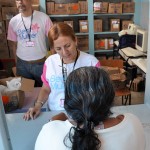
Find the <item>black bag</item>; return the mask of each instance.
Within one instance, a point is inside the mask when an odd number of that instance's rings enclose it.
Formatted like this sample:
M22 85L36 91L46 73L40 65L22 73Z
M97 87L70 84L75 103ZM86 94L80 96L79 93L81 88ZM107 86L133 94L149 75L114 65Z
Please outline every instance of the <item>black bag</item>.
M126 34L124 35L122 35L119 39L119 49L125 48L126 47L130 47L135 48L136 39L136 35L132 35Z

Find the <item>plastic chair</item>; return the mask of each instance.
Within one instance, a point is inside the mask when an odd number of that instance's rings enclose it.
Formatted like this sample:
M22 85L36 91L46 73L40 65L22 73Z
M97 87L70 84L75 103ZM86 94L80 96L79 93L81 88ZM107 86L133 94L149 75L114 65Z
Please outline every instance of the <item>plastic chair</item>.
M127 103L127 101L129 101L129 105L131 105L131 91L130 90L131 86L127 87L126 85L125 88L121 89L119 89L115 90L115 95L116 97L121 96L122 98L122 105L126 105ZM112 59L108 60L110 59L104 59L106 60L102 60L100 61L101 65L101 66L116 67L124 69L123 68L123 60L119 59Z

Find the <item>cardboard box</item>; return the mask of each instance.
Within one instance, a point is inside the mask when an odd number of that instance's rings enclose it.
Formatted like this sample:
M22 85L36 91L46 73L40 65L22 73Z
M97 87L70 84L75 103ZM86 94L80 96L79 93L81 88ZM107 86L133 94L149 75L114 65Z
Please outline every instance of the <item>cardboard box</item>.
M79 20L80 32L88 32L88 20Z
M14 0L0 0L1 7L2 6L16 6L16 1Z
M114 43L114 39L110 38L108 40L108 49L113 49Z
M5 33L5 25L4 21L0 21L0 34Z
M112 81L118 80L123 81L127 80L126 79L125 73L126 71L124 69L116 67L108 67L106 66L105 68L109 74Z
M93 7L94 7L93 10L94 8L94 13L100 13L102 2L94 2Z
M135 9L135 2L124 2L122 3L123 7L123 13L134 13Z
M23 104L24 104L25 94L24 92L29 92L33 91L34 87L34 82L36 81L29 79L27 79L22 77L21 80L21 86L19 90L16 90L8 92L2 93L2 95L6 95L8 96L10 101L14 100L15 98L18 102L19 100L18 108L22 108ZM13 79L13 77L9 77L9 78L0 79L0 85L2 85L6 86L6 81L9 81Z
M48 14L55 14L55 3L53 2L46 2L47 15Z
M94 13L107 13L108 9L108 2L94 2Z
M97 40L94 40L94 44L95 50L99 50L99 39L95 39Z
M108 4L110 3L106 2L102 2L101 9L100 8L100 13L107 13L108 11Z
M126 86L126 81L114 80L112 83L115 90L120 90L125 88Z
M55 4L55 14L64 15L64 14L68 14L68 10L67 12L68 8L68 4Z
M8 59L9 57L9 52L7 42L6 35L7 34L4 33L0 34L0 58L3 59Z
M77 43L79 50L84 51L90 50L89 49L89 41L88 36L77 36L77 41L78 45Z
M122 3L109 3L108 13L115 14L122 14Z
M113 14L115 11L115 3L109 3L108 13L109 13Z
M18 14L18 11L16 7L2 7L2 19L5 20L9 20L13 17Z
M9 53L8 46L3 48L0 47L0 59L9 59Z
M9 56L9 57L14 59L13 48L12 50L13 46L13 43L12 42L8 40L7 42L8 44Z
M94 41L95 45L95 49L97 50L104 49L108 49L108 39L98 39Z
M8 78L8 77L12 76L12 67L15 66L17 64L15 63L15 59L6 58L6 59L3 58L2 59L0 59L1 63L2 63L2 69L6 70L7 71L7 76L6 77L3 77L3 78ZM1 79L2 79L2 78Z
M5 78L9 77L8 76L8 74L7 70L3 70L5 69L1 70L0 71L0 79Z
M123 20L122 23L122 30L124 30L128 29L128 27L129 23L133 23L133 21L131 20Z
M73 21L64 21L64 23L65 23L72 27L73 29Z
M80 12L80 7L79 3L69 3L68 5L68 9L67 10L68 14L79 14Z
M32 4L39 4L39 0L32 0Z
M0 34L0 49L5 49L7 46L7 42L6 35L7 34L4 33Z
M11 49L8 45L9 54L9 58L15 59L12 48Z
M111 27L111 31L120 31L120 19L111 19L110 21Z
M145 90L145 79L142 77L139 76L135 78L132 83L131 88L132 91L140 92Z
M87 14L88 12L88 2L86 1L78 1L78 2L80 6L80 14Z
M0 21L2 21L2 17L1 8L0 9Z
M99 43L100 49L108 49L108 39L100 39Z
M102 32L102 19L97 19L95 20L94 21L94 32Z
M126 84L126 79L125 70L121 68L115 67L102 66L108 73L110 77L111 81L112 80L115 91L116 90L125 88Z
M97 50L102 49L112 49L113 47L113 41L115 41L111 38L107 39L108 38L104 39L97 39L94 41L95 45L95 49Z
M8 31L9 21L11 20L5 20L5 28L6 34Z
M36 4L32 4L33 11L34 10L40 11L40 5Z

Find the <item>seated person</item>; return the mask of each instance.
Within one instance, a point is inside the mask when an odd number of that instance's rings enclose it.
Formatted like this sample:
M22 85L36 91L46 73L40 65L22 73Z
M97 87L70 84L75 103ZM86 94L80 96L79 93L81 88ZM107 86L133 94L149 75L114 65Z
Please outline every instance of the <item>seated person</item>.
M68 119L64 121L58 120L52 121L44 125L37 139L35 146L35 150L64 150L68 149L77 150L145 150L145 141L144 132L141 124L139 120L135 115L128 113L118 115L112 114L111 110L114 100L115 92L111 81L107 73L102 69L90 66L92 67L84 67L74 70L68 77L66 82L65 93L65 99L64 106Z
M78 47L77 42L77 38L73 30L68 24L62 23L57 23L53 25L48 34L48 38L50 43L51 49L52 50L56 51L56 54L49 56L45 62L42 77L43 84L40 92L36 102L35 103L34 107L30 108L27 113L23 116L24 120L34 119L40 114L42 105L47 101L48 101L48 106L50 110L64 110L64 99L65 95L64 90L64 85L66 81L67 76L74 70L81 67L87 66L91 66L100 67L100 63L98 59L94 56L81 51L76 47Z

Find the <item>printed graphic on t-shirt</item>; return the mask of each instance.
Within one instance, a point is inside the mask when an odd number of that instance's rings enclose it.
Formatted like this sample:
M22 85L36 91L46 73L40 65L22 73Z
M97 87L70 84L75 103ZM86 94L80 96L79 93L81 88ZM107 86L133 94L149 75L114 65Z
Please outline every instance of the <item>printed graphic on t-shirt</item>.
M50 86L52 90L60 90L64 89L64 85L62 76L59 76L53 75L51 76L49 82L50 80Z
M34 24L32 24L31 29L31 34L30 32L30 28L26 30L28 31L25 30L27 29L19 29L17 30L17 34L20 40L30 39L29 38L28 34L30 34L30 38L32 39L36 38L36 36L40 28L38 24L36 23Z

